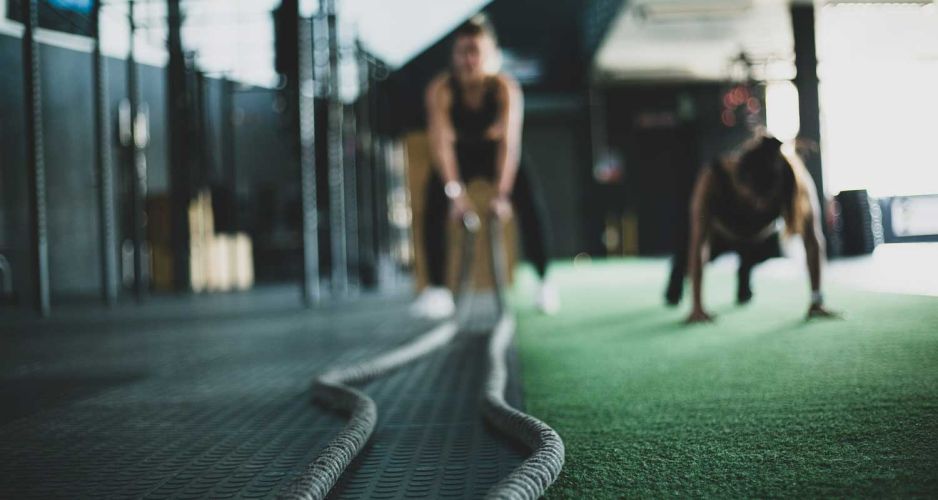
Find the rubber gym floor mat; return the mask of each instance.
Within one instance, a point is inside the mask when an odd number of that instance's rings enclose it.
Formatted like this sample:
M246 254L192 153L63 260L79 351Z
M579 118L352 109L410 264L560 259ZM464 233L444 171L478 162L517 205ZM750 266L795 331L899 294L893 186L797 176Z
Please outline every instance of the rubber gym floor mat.
M488 330L461 332L452 344L386 377L367 384L365 389L376 401L379 411L378 426L368 445L347 470L331 493L330 498L354 499L361 498L389 499L408 498L479 498L520 464L528 453L483 423L480 410L482 385L485 377ZM508 392L511 403L520 407L520 389L514 377ZM517 373L515 355L509 356L512 373Z
M297 309L253 310L248 315L238 306L214 305L212 314L191 316L185 307L136 316L123 314L72 314L67 321L9 321L0 325L3 348L0 353L0 395L4 402L0 417L0 498L271 498L309 463L343 424L341 416L328 413L309 402L309 385L313 375L328 367L370 357L426 329L406 317L405 297L374 299L310 312ZM416 365L374 385L382 394L379 404L393 400L394 388L434 383L444 370L440 360L428 359L425 367ZM404 424L401 419L412 411L405 404L415 403L414 416L423 415L427 407L419 399L399 402L398 410L378 409L385 415L379 437L401 428L400 440L408 439L422 424ZM474 440L481 428L468 426L464 433L434 438L482 453L506 453L494 443L479 446ZM482 353L453 347L443 364L483 363ZM475 391L464 403L465 421L481 427ZM370 488L381 484L377 474L373 486L356 475L357 484ZM375 441L376 451L385 445L384 439Z

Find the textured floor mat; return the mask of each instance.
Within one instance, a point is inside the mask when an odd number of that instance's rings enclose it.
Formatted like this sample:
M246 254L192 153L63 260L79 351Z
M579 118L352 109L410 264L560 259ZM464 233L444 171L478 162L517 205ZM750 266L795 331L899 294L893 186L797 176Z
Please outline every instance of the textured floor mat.
M0 322L0 398L0 498L270 498L302 471L343 424L343 419L310 403L308 389L313 375L329 367L372 356L421 332L426 326L406 318L406 296L373 298L308 312L284 305L282 300L258 293L256 301L249 295L210 299L209 308L198 308L198 298L114 311L72 310L46 322L21 318ZM379 404L379 426L373 440L336 491L344 498L478 496L520 460L520 454L485 428L477 411L483 359L483 337L462 335L457 342L434 355L366 386Z
M487 337L485 333L462 332L451 345L382 380L371 383L365 388L379 406L379 424L370 442L333 490L332 498L478 498L520 464L527 452L513 447L483 423L479 408L486 361L485 354ZM518 403L518 390L516 386L511 390L513 402Z

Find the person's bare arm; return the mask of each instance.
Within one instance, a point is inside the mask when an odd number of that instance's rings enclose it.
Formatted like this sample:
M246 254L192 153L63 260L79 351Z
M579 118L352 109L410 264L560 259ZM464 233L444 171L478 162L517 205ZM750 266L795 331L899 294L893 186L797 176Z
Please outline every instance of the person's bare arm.
M428 85L425 96L430 152L433 165L437 169L444 184L455 181L460 181L454 146L456 138L455 130L448 114L452 104L452 94L446 83L446 75L437 77Z
M496 160L496 185L498 196L507 199L512 191L519 167L521 146L521 139L523 124L523 95L519 86L512 78L506 75L497 75L498 87L497 99L499 106L496 121L488 131L489 137L497 141Z
M474 209L462 183L455 151L456 133L449 114L452 104L452 93L447 84L448 75L442 75L435 78L428 86L425 97L426 103L428 131L431 159L433 166L437 169L447 194L451 201L450 212L451 217L460 217L466 212Z
M692 284L692 310L685 322L694 323L712 321L713 317L702 307L703 268L707 260L709 250L707 241L709 233L710 218L708 201L712 187L712 174L709 168L705 168L698 177L693 192L690 209L690 238L688 254L688 270Z
M799 195L807 198L808 205L804 215L802 237L806 253L806 261L810 282L812 297L808 312L808 317L831 317L836 315L824 307L821 289L821 278L823 259L826 247L821 225L819 204L814 184L805 172L804 179L799 187Z

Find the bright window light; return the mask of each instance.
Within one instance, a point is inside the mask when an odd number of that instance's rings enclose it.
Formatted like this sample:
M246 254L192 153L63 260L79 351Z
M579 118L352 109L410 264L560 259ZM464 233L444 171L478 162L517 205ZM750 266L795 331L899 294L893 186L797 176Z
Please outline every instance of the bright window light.
M868 189L873 196L888 196L938 193L938 76L938 15L931 9L918 6L858 5L830 7L821 10L818 20L820 95L825 182L829 195L848 189Z
M800 125L798 94L796 86L791 81L776 81L767 83L766 90L766 116L768 132L783 141L790 141L797 136Z

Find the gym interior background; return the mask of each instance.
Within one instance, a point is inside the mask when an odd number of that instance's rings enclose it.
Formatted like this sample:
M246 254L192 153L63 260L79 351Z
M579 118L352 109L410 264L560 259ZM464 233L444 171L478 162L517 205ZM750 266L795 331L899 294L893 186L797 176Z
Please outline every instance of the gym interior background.
M365 331L375 325L355 323L354 308L368 308L378 295L408 296L418 262L413 236L413 149L423 147L425 84L448 64L452 29L480 10L489 15L499 35L504 69L521 83L525 96L524 149L547 199L553 231L553 257L563 265L637 258L658 262L673 250L675 229L686 217L688 195L701 165L730 150L761 129L798 144L820 193L832 275L937 296L934 259L938 254L938 126L938 4L931 0L874 1L800 0L398 0L1 0L0 5L0 325L17 347L8 351L3 375L6 398L33 398L41 385L41 403L11 405L7 425L81 401L88 387L117 387L103 378L66 384L67 369L26 384L34 330L79 349L66 323L92 317L80 331L97 357L86 366L93 372L115 361L95 334L97 321L114 321L107 334L134 331L136 322L154 320L163 306L182 319L191 313L211 325L211 313L288 308L297 323L337 307L353 311L336 322ZM360 332L329 345L359 348L369 339ZM934 471L914 490L883 491L935 494ZM659 300L666 281L663 275L645 291ZM43 491L7 481L3 492ZM938 367L932 338L926 363ZM579 482L566 482L561 491L573 495ZM934 315L920 318L934 329ZM59 352L57 340L44 352Z
M199 193L209 193L215 234L245 236L256 283L303 283L304 268L337 290L373 287L413 266L404 160L407 134L424 128L423 87L448 62L448 31L468 14L484 8L500 33L506 70L520 80L526 93L525 149L549 201L556 257L666 254L672 245L669 222L684 215L682 203L700 165L735 146L759 125L784 138L810 140L808 163L827 200L841 200L843 220L830 220L831 256L869 252L877 242L934 240L930 196L938 190L929 121L935 110L932 22L930 1L897 6L824 2L822 6L761 1L738 13L735 4L585 2L464 2L415 21L407 4L392 8L361 1L344 6L265 2L237 5L207 1L180 6L175 18L165 2L137 2L131 39L127 3L37 2L37 99L25 95L21 1L6 0L0 45L3 62L3 197L0 236L4 303L33 308L41 294L50 302L102 296L109 302L125 296L193 289L192 275L208 272L192 262L197 237L187 213ZM43 198L37 201L25 115L37 111L42 137ZM304 157L300 135L300 97L311 95L310 150ZM889 78L860 69L886 60L895 68ZM137 147L129 146L131 108L142 127ZM300 158L308 158L314 189L300 181ZM315 234L305 234L304 216L318 213ZM317 256L304 266L304 246L315 245ZM872 218L851 208L872 200ZM45 216L39 228L31 211L40 202ZM817 72L796 72L798 64L817 67ZM299 77L301 55L312 61ZM300 34L310 53L298 53ZM870 16L880 16L876 28L867 27Z

